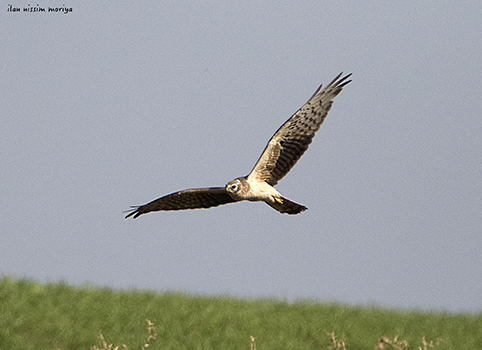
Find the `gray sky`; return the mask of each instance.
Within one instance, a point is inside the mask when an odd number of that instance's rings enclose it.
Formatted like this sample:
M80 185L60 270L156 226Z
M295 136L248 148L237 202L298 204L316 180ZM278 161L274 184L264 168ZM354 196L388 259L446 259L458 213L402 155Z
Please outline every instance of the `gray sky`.
M229 3L225 1L155 3L64 2L72 13L8 13L6 1L0 15L2 73L0 85L1 224L0 275L123 288L180 291L203 294L323 300L394 307L482 311L482 83L482 12L479 1L448 1L360 2L336 0L303 2L255 1ZM181 189L220 185L249 172L275 130L308 99L320 83L328 83L340 72L353 72L352 81L339 96L309 150L277 188L285 196L310 208L299 216L282 215L262 203L240 203L207 210L155 213L125 221L122 211ZM42 7L60 5L48 0L37 3ZM23 8L27 3L14 0L8 3Z

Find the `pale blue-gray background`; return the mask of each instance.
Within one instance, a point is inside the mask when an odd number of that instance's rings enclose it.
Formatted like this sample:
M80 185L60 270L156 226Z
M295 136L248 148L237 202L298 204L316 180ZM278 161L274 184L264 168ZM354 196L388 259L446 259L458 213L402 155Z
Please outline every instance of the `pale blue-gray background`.
M1 46L0 100L1 114L0 275L123 288L178 291L211 295L225 294L243 297L274 297L287 300L310 299L392 307L472 311L482 311L482 8L479 1L399 1L301 1L281 1L131 2L65 1L73 13L8 13L6 1L0 14ZM306 155L276 188L287 197L310 208L299 216L281 215L263 203L242 203L206 210L149 214L136 220L125 220L122 211L183 188L221 185L249 172L274 131L309 98L319 84L331 81L340 71L353 72L353 81L336 99L332 110ZM41 0L39 7L62 5L51 0ZM13 6L27 6L25 1L11 0Z

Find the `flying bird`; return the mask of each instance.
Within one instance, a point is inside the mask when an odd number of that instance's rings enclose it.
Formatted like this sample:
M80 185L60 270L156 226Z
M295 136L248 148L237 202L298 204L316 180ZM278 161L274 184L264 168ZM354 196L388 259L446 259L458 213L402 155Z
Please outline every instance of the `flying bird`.
M141 215L154 211L166 211L209 208L244 200L253 201L262 201L281 213L292 214L298 214L308 209L304 205L298 204L282 196L274 187L294 166L308 148L332 106L333 100L351 80L347 80L351 75L351 73L340 79L342 72L335 79L322 90L321 84L311 98L278 129L269 141L263 152L249 175L237 178L229 182L223 187L193 188L172 193L140 206L132 206L126 218L133 216L134 220Z

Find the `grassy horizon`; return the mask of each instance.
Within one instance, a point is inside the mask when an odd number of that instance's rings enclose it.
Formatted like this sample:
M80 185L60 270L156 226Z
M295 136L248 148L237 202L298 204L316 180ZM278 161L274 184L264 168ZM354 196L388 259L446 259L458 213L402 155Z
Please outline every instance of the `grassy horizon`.
M482 349L482 313L473 314L410 310L406 311L385 309L378 307L349 306L331 303L300 301L291 303L268 299L245 299L197 296L180 293L160 293L145 291L116 291L109 288L93 287L75 287L62 283L41 284L31 280L18 280L10 278L0 278L0 350L17 349L104 349L127 348L131 350L144 348L155 349L251 349L263 350L284 349Z

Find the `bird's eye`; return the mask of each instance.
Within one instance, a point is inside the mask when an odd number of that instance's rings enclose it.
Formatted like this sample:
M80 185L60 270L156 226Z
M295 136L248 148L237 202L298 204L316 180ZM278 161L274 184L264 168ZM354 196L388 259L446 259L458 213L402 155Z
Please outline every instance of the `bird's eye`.
M231 191L235 192L239 189L238 188L237 184L232 184L230 187Z

